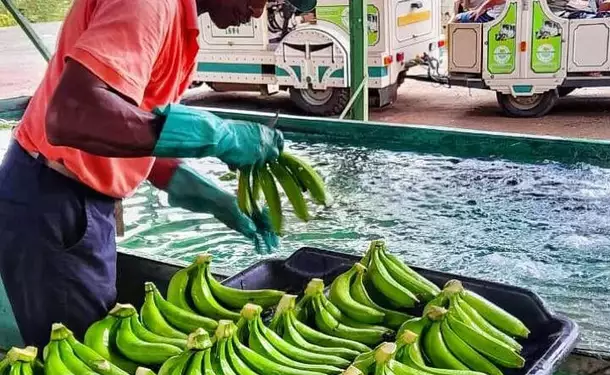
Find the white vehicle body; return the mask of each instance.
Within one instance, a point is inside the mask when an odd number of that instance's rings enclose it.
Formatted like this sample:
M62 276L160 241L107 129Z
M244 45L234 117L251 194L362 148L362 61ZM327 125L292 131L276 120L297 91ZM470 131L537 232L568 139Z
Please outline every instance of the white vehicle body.
M350 70L349 63L349 33L348 0L319 0L315 10L316 22L300 24L276 43L271 43L268 27L268 14L239 27L233 27L223 30L216 27L207 15L200 16L201 30L198 60L197 80L206 83L214 89L220 91L232 91L247 90L270 94L286 89L291 91L291 96L300 107L310 113L324 115L340 113L349 99ZM403 81L406 70L412 65L411 61L424 54L432 55L437 53L441 32L440 0L370 0L368 4L368 83L373 105L383 106L394 101L398 85Z
M503 13L495 20L482 24L448 24L448 67L451 83L489 89L497 91L498 100L505 113L512 116L529 117L545 115L556 104L558 97L569 94L573 90L581 87L610 86L610 18L570 19L561 17L551 11L546 0L508 0Z

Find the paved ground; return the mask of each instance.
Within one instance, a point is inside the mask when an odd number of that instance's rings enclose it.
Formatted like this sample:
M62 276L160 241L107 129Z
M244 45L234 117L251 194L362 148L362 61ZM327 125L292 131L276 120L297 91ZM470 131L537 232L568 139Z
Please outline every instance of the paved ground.
M500 114L493 92L455 87L450 89L432 84L408 80L400 89L398 100L393 106L371 111L371 120L404 123L441 125L498 131L504 131L575 137L610 138L610 88L580 90L562 100L551 114L541 119L512 119L504 117ZM32 94L44 72L45 62L18 27L0 29L0 49L2 56L0 60L0 98ZM284 113L298 113L286 94L263 98L248 93L228 94L218 94L203 88L188 94L202 105L274 111L278 108ZM55 36L60 23L34 25L49 47L53 50Z

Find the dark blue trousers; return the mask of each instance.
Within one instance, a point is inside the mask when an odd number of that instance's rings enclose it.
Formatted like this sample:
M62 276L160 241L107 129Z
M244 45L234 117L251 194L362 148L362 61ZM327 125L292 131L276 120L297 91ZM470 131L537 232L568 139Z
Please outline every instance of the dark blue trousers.
M34 345L41 349L49 341L51 325L57 322L65 323L81 340L88 326L105 315L116 301L116 259L114 199L102 195L46 166L41 160L32 158L17 142L13 141L0 167L0 273L25 345Z

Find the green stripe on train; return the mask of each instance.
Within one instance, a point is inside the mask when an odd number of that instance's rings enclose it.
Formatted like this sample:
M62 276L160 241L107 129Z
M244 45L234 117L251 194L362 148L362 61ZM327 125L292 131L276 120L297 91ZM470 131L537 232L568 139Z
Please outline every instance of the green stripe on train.
M197 68L197 70L201 72L218 73L230 73L253 74L262 74L263 70L261 64L240 64L226 63L204 62L199 62ZM388 68L383 66L372 66L368 68L368 75L372 78L381 78L388 75ZM338 69L331 74L331 78L341 78L345 75L343 69ZM275 72L276 76L288 76L288 72L283 69L276 67ZM299 66L290 66L294 69L297 76L301 77L301 71Z

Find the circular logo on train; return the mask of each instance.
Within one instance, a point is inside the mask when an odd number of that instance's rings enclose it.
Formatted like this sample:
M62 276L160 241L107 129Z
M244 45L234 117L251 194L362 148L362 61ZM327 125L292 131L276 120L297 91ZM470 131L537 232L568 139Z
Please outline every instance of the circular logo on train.
M500 65L506 65L510 61L511 55L511 51L507 46L502 45L498 46L494 49L493 57L495 62Z
M538 47L536 52L536 56L539 61L543 63L551 63L553 60L555 55L555 51L554 47L550 44L543 44Z

